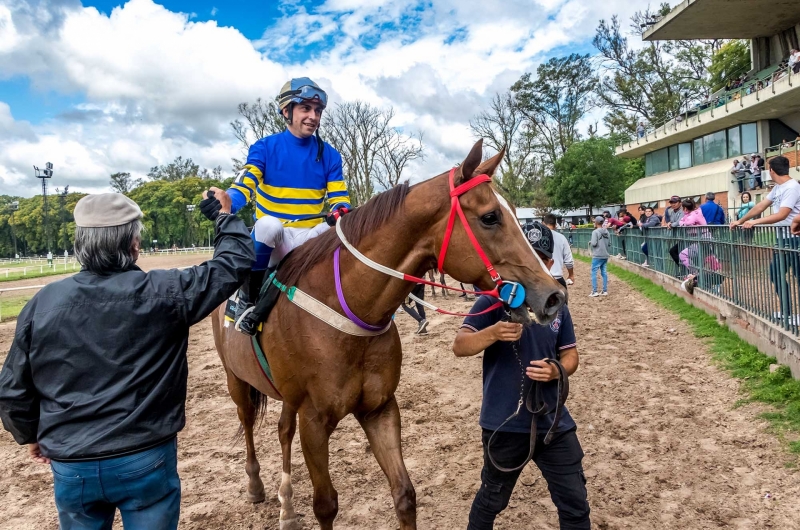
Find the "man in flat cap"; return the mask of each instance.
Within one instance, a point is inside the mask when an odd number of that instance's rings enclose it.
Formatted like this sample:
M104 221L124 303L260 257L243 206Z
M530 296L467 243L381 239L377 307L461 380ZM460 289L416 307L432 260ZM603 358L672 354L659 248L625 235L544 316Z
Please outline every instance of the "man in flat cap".
M122 194L87 195L75 205L75 256L82 266L80 273L45 286L28 303L18 317L14 340L0 375L0 420L19 444L27 444L33 460L52 465L54 491L61 529L111 529L116 509L120 510L125 529L177 529L180 504L180 482L177 472L176 434L184 427L188 367L186 357L189 327L205 318L239 288L255 257L252 241L244 224L230 213L230 202L221 190L211 188L219 199L214 258L202 264L182 270L155 270L145 273L135 265L141 245L142 213L138 205Z

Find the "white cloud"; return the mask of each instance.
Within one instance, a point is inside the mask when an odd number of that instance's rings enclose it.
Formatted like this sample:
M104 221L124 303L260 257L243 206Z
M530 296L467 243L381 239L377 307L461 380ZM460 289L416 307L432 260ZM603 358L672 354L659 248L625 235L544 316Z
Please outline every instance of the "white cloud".
M645 7L645 0L592 2L569 0L437 0L432 5L398 0L331 0L311 11L290 1L283 5L286 16L266 31L262 39L252 43L233 27L220 27L216 21L195 22L190 14L174 13L150 0L131 0L107 15L69 0L0 0L0 79L26 75L40 90L82 95L87 100L46 125L37 136L30 124L12 119L10 107L0 101L0 185L4 193L34 194L29 185L31 164L51 160L56 166L56 175L77 190L93 191L105 188L109 173L124 170L141 176L153 165L166 163L180 154L208 167L220 165L227 170L239 149L230 136L228 122L235 117L237 103L275 95L287 77L309 75L328 91L333 101L360 99L382 106L392 105L397 113L396 124L411 132L424 132L427 159L412 167L414 181L436 174L463 158L473 142L467 123L496 90L504 90L524 72L532 69L554 49L590 39L598 20L618 13L624 22L633 10ZM304 50L315 49L312 59L296 62Z

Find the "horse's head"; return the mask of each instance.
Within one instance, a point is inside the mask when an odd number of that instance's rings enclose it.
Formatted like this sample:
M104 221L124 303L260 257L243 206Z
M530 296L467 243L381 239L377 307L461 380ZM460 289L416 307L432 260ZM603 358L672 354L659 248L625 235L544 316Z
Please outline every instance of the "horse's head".
M546 265L533 250L520 227L514 208L489 184L481 184L465 192L459 199L462 209L479 244L494 267L504 281L517 282L526 288L525 304L511 311L511 320L526 324L531 322L529 308L538 323L548 323L553 320L567 298L567 292L550 274ZM476 251L460 221L457 218L445 259L444 269L452 276L460 281L474 284L484 291L496 288L486 267ZM481 174L492 176L502 159L502 152L482 163L482 141L478 141L454 175L454 185L458 186Z

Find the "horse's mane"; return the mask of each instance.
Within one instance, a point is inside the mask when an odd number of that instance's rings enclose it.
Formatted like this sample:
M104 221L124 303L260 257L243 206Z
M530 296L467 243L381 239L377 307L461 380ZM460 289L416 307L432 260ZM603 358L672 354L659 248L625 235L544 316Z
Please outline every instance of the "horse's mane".
M362 206L358 207L344 216L341 221L342 229L349 242L353 245L358 245L366 235L383 225L397 213L404 203L409 191L409 186L407 181L375 196ZM330 257L340 242L335 230L329 230L319 236L307 242L291 252L281 263L278 278L281 283L291 286L296 284L299 279L325 258Z

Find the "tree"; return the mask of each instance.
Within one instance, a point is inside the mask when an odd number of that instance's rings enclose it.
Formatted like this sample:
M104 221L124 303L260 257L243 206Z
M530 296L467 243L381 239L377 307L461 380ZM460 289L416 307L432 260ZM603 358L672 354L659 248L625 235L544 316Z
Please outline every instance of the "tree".
M253 103L239 103L238 112L242 119L237 119L230 123L234 135L239 142L243 155L243 159L232 159L234 166L234 171L240 170L244 165L250 146L257 140L273 134L281 132L286 129L286 122L278 107L277 99L266 102L259 98Z
M327 109L323 117L322 127L330 144L342 155L343 162L342 166L343 173L353 205L363 204L375 193L377 185L386 189L398 184L401 179L403 171L409 161L422 157L422 137L405 137L390 125L395 112L391 108L381 109L360 101L337 104L332 108Z
M661 125L680 113L682 107L705 98L708 94L707 70L714 52L722 42L717 40L676 41L649 41L641 50L630 47L627 38L622 35L618 18L614 15L610 22L600 20L593 42L600 54L601 79L596 92L597 101L609 109L604 121L613 133L634 134L638 120L644 120L655 126ZM656 12L648 10L636 12L631 19L631 31L639 38L653 17L666 15L670 10L669 4L662 4Z
M179 155L173 162L167 165L157 166L152 167L148 175L151 179L156 180L174 181L181 180L188 177L197 176L200 168L198 164L194 164L191 158L185 160Z
M749 42L744 40L731 40L722 45L718 51L713 55L710 65L708 69L710 74L709 83L711 87L711 91L715 92L725 87L728 80L734 79L747 72L751 69L751 59Z
M537 67L536 78L532 80L530 72L525 74L511 87L518 108L528 121L528 131L531 135L533 148L542 155L547 163L546 172L549 172L555 163L573 143L579 139L578 123L587 113L590 102L589 96L594 92L598 79L591 73L594 71L588 55L572 54L566 57L552 58Z
M539 180L543 178L539 173L533 139L525 116L515 102L512 92L494 94L489 110L481 111L470 123L470 127L475 137L484 139L484 145L498 152L505 147L502 166L499 171L495 173L494 182L505 197L516 207L527 207L532 206L537 196L540 198L546 195L534 193Z
M111 174L109 184L114 191L118 193L127 193L143 183L142 179L133 179L129 173L125 172L120 172Z
M629 185L626 181L626 161L615 156L614 142L606 138L594 137L571 145L560 160L556 163L553 178L547 182L547 191L554 207L569 209L585 207L594 208L610 203L622 201L625 188Z

